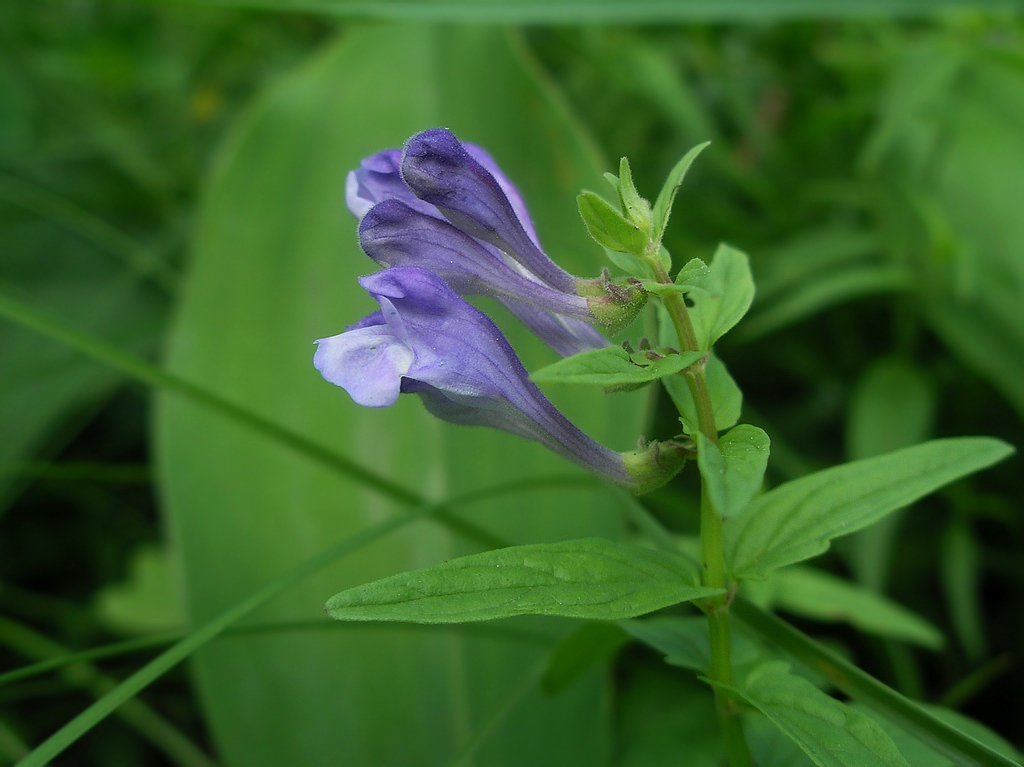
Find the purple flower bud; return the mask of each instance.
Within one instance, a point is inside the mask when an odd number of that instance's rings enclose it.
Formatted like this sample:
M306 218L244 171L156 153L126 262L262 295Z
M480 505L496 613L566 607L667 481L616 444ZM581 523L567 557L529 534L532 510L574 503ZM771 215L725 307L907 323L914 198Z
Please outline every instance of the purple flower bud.
M416 211L400 200L390 199L375 205L364 217L359 226L359 241L364 252L383 267L415 266L429 270L441 278L459 295L488 294L517 300L556 314L592 322L596 321L583 297L558 291L526 276L521 269L514 269L494 248L464 233L448 222Z
M402 177L417 197L436 206L459 229L497 247L553 288L568 293L575 293L576 279L559 267L541 250L521 197L514 187L500 172L496 175L497 165L481 150L475 149L474 154L484 158L490 169L476 159L448 129L436 128L416 134L406 143L401 166Z
M445 220L415 211L396 198L378 203L364 217L359 226L360 243L364 251L383 267L414 266L427 269L442 278L454 292L462 296L484 294L495 296L532 331L563 357L609 345L608 340L588 324L599 321L591 308L595 300L559 292L531 277L516 262L510 262L495 248L463 233Z
M416 135L407 143L406 160L412 174L433 168L446 157L460 167L447 175L454 186L453 196L475 193L467 183L477 182L508 223L504 230L515 230L497 243L476 236L481 227L473 220L440 208L416 196L399 174L403 156L399 149L386 150L367 158L347 177L346 198L349 209L361 220L359 234L362 250L384 267L419 266L440 275L459 295L492 294L547 344L563 357L609 345L606 338L586 323L599 325L608 332L616 332L634 318L647 299L639 285L616 287L606 276L599 280L580 280L560 270L542 251L522 197L486 151L474 145L461 143L447 130L435 129ZM506 252L512 238L531 255L526 259ZM409 158L409 148L427 151L423 164ZM559 285L544 281L554 278Z

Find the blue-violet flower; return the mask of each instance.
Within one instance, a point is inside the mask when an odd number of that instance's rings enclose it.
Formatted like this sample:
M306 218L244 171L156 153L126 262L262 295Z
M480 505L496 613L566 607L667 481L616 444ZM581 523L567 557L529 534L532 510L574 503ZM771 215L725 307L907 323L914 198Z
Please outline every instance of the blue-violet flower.
M446 129L431 129L409 139L403 154L393 148L369 157L347 178L346 199L350 209L361 221L359 231L361 248L382 266L415 265L430 269L447 281L459 295L489 294L498 298L541 338L563 355L605 346L609 342L586 323L598 324L611 333L631 322L647 299L637 282L615 285L605 276L596 280L577 279L560 268L543 253L521 195L484 150L461 142Z
M419 394L431 414L456 424L489 426L537 441L574 462L618 484L643 492L669 480L685 462L687 452L675 443L654 444L636 453L619 454L597 443L566 419L529 379L527 372L499 329L486 316L459 297L440 277L420 267L394 267L360 279L360 283L380 305L380 309L339 335L319 340L313 363L327 381L346 389L356 403L374 408L392 405L401 393Z

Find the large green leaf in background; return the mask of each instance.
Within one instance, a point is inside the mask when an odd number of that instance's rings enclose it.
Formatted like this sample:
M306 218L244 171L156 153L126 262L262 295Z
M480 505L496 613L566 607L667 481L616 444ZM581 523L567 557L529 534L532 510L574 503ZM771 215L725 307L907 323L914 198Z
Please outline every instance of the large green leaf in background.
M517 478L580 473L540 446L499 433L433 421L412 396L385 410L362 409L312 370L313 339L336 333L375 308L354 280L374 267L356 247L355 222L344 209L344 176L364 155L399 143L420 129L442 124L490 150L524 192L548 250L570 270L595 275L601 266L573 207L578 188L601 182L595 154L511 39L498 30L372 26L349 29L342 40L269 92L230 139L207 190L193 262L170 355L170 368L436 499ZM223 640L199 654L195 667L203 701L224 761L241 765L442 765L496 713L542 656L543 647L513 638L371 626L329 628ZM169 525L183 563L192 620L204 621L327 545L397 511L391 501L170 395L159 402L157 444ZM534 691L481 749L479 765L597 764L604 758L606 693L596 672L554 699ZM347 559L259 613L258 620L318 620L328 596L344 588L473 550L472 544L423 523ZM617 536L617 523L598 488L577 483L564 489L541 488L469 509L475 520L515 543L552 541L580 535ZM635 443L642 399L572 390L563 408L594 437L620 450ZM510 338L530 368L551 361L553 355L521 331ZM543 631L566 632L572 623L539 623Z

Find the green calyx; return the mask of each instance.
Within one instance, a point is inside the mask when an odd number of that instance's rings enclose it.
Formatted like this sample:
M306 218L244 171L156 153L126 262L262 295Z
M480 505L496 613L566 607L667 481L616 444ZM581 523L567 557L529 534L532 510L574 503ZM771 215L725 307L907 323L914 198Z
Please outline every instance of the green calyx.
M579 295L585 298L589 309L596 322L608 333L616 333L630 324L646 304L649 295L640 282L632 277L622 278L613 281L605 270L601 277L594 279L581 279L576 282Z
M626 469L632 481L630 488L637 495L644 494L664 485L679 473L688 459L694 455L694 445L670 440L666 441L641 442L636 451L622 453Z

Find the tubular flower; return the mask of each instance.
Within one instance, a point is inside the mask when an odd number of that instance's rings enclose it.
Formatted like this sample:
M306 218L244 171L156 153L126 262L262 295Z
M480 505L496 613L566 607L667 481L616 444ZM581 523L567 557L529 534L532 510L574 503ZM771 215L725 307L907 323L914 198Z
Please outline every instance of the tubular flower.
M437 275L417 267L394 267L360 279L360 283L380 305L380 309L341 334L319 340L313 363L326 380L347 390L357 404L382 408L393 404L403 392L418 394L431 414L457 424L490 426L539 442L555 452L605 478L639 492L654 488L674 476L686 459L686 451L677 443L656 443L637 453L618 454L592 440L563 416L528 378L527 372L500 331L486 316L463 300Z
M459 295L489 294L515 299L553 313L582 320L593 320L586 298L558 291L538 281L530 279L503 260L496 258L492 249L444 220L416 211L400 200L392 199L382 201L369 210L359 224L359 241L364 252L383 267L404 266L418 266L429 270L443 279Z
M436 206L444 216L465 232L496 247L553 288L566 292L576 292L576 278L559 267L541 250L521 196L506 178L502 184L484 165L477 161L451 132L441 127L419 133L408 140L402 158L401 171L402 177L417 197Z
M499 299L544 341L564 356L608 345L608 340L588 325L597 324L612 333L631 322L646 301L646 294L636 281L617 286L606 278L582 281L565 272L543 253L522 197L485 151L471 144L463 144L445 129L432 129L410 138L403 154L392 148L366 159L346 180L347 207L361 220L359 231L361 248L382 266L417 265L431 270L444 278L459 295L488 294Z

